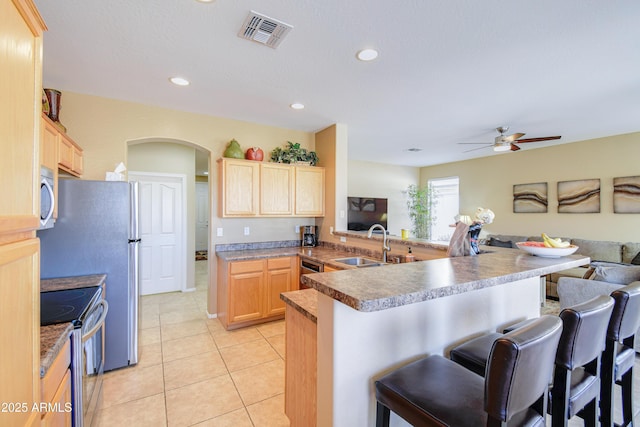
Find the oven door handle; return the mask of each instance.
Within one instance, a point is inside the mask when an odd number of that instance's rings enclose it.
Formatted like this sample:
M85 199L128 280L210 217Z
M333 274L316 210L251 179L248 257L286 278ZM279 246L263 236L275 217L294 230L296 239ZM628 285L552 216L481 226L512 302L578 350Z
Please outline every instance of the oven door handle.
M98 302L94 311L98 309L99 305L103 307L103 311L101 316L97 322L89 331L82 335L82 341L83 343L90 339L94 335L95 335L98 331L103 325L105 321L108 310L108 304L106 300L102 299L102 300Z

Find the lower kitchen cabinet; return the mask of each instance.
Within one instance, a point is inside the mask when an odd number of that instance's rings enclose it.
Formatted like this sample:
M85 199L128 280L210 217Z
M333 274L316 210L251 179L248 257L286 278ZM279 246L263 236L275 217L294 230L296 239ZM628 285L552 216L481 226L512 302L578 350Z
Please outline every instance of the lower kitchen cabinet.
M279 257L275 258L241 261L234 261L228 262L218 258L218 317L227 329L232 329L284 317L285 304L280 299L280 293L297 289L297 257Z
M42 380L42 384L41 389L42 393L41 408L47 410L41 410L42 415L41 426L49 426L54 427L71 426L72 421L71 402L71 376L70 365L71 359L70 340L67 340L65 344L50 367Z

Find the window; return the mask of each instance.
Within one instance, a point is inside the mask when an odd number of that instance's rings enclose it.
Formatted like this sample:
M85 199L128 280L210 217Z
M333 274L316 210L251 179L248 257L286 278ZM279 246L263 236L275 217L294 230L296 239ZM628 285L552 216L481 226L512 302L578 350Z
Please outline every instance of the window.
M431 226L431 239L439 241L449 241L454 230L455 229L449 226L455 222L454 218L459 212L459 177L448 177L450 178L429 179L428 184L432 190L433 194L437 201L433 209L435 218Z

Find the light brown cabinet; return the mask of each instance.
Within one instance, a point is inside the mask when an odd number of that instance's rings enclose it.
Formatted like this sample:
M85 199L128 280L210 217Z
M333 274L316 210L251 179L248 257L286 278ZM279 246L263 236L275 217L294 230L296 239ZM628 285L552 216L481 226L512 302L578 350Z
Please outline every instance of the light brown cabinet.
M297 257L279 257L266 259L227 262L218 258L218 317L226 328L230 329L280 318L284 315L284 302L280 300L280 293L297 289Z
M3 404L18 403L28 410L0 413L1 425L40 426L40 413L31 410L40 400L40 378L39 247L35 232L39 224L39 181L40 117L42 94L41 76L42 72L42 33L46 28L32 0L0 0L0 84L3 101L0 106L0 180L2 184L0 210L0 349L0 400Z
M288 165L261 163L260 168L260 215L266 216L270 215L277 216L287 216L293 214L293 202L294 190L293 186L294 180L294 169Z
M44 113L41 118L42 125L42 138L40 160L41 158L41 164L55 171L57 181L57 170L60 169L69 174L78 177L82 176L83 170L83 149L67 135L60 130Z
M310 167L295 167L295 216L314 216L312 217L324 216L324 209L325 205L324 192L325 172L324 168Z
M71 359L70 344L70 340L67 340L65 344L58 354L42 380L42 394L41 405L46 405L49 411L42 411L42 426L71 426L72 419L71 406L71 380L70 363Z
M63 133L59 134L58 168L74 176L79 177L83 174L83 156L82 149L67 135Z
M324 168L320 167L298 166L282 164L257 162L247 160L223 158L219 160L219 217L311 217L324 216Z
M221 159L219 162L219 179L220 187L218 204L221 217L248 216L254 216L258 214L259 192L259 163L250 161L231 159Z

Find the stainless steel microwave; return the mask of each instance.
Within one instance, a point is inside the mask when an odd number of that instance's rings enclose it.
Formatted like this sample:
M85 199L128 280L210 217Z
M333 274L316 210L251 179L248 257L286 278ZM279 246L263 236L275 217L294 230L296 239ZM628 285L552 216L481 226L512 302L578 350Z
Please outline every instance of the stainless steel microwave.
M40 186L40 230L54 227L54 212L55 202L54 175L52 170L44 166L41 167Z

